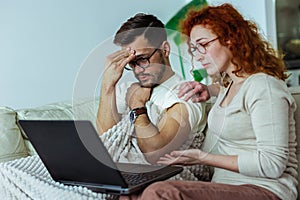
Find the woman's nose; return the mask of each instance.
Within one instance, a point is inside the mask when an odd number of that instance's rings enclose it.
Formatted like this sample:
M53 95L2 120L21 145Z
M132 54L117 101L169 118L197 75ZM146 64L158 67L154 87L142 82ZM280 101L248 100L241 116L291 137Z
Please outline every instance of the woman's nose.
M204 60L204 57L205 55L199 52L197 52L195 56L194 56L196 61L200 62Z

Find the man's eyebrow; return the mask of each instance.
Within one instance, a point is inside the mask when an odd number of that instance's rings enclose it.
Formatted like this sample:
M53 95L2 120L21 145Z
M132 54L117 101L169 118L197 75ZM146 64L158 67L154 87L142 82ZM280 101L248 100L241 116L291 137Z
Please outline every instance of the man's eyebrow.
M146 56L143 54L139 54L141 55L136 55L135 59L136 58L135 60L140 58L144 58Z
M144 53L141 54L137 55L136 54L136 58L143 58L148 57L148 54Z

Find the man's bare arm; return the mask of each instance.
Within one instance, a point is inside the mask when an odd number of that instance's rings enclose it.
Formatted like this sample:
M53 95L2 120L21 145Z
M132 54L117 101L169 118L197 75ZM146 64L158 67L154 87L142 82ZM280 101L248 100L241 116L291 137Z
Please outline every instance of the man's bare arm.
M136 135L139 147L146 157L149 162L154 163L159 159L159 157L174 150L179 148L187 139L191 129L189 123L188 118L189 120L188 112L185 105L181 103L177 103L168 109L160 121L157 127L152 124L146 114L140 115L135 122L135 127Z
M121 115L117 112L116 99L115 87L106 87L105 83L103 83L100 95L100 99L98 111L97 116L97 126L98 134L101 135L116 124L121 120Z
M121 77L123 73L124 69L128 62L135 58L135 51L128 49L125 49L115 52L107 57L105 64L105 69L103 74L101 87L99 107L96 122L99 136L105 132L120 121L121 115L117 113L116 97L116 93L115 89L117 83Z

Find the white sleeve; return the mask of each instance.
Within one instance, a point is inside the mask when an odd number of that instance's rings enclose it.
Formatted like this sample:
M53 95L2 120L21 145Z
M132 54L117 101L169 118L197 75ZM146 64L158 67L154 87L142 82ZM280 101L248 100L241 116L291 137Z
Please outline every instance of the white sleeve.
M291 104L289 95L283 88L279 81L270 80L270 76L263 79L249 88L247 92L245 103L251 118L251 123L256 137L257 147L257 151L246 154L239 155L238 160L239 172L246 175L274 178L281 176L286 167L289 155L289 118L291 110Z
M196 132L203 131L206 125L206 118L207 120L205 108L205 103L195 103L190 100L188 101L178 98L177 93L178 93L178 89L174 89L165 93L162 101L161 102L161 106L165 109L166 109L177 103L181 103L185 105L189 115L189 119L188 120L191 130L191 132L195 133Z

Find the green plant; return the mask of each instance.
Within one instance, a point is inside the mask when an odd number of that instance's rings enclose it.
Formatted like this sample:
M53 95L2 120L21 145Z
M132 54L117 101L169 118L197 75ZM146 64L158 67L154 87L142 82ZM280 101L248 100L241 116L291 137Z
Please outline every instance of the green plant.
M207 4L206 0L193 0L187 4L183 7L167 22L165 28L171 30L175 30L173 31L166 31L168 32L168 36L169 38L173 38L173 40L177 47L178 51L180 65L182 76L185 80L186 79L185 72L182 59L182 53L180 47L180 45L183 41L180 32L181 32L180 29L179 24L180 26L180 21L184 19L189 11L193 9L194 10L199 9L206 5L208 5Z

